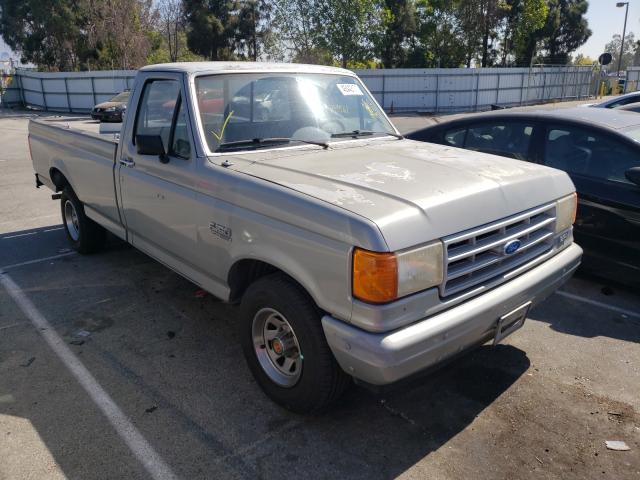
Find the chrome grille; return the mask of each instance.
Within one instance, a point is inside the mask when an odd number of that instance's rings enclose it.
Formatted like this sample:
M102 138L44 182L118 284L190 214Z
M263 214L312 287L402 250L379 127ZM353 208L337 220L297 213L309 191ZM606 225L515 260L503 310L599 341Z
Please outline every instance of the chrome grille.
M446 297L473 289L489 283L494 283L501 276L532 260L549 252L552 248L556 216L555 202L496 222L472 229L444 238L445 262L444 281L440 287L440 296ZM515 240L520 240L520 246L512 255L504 252L505 246Z

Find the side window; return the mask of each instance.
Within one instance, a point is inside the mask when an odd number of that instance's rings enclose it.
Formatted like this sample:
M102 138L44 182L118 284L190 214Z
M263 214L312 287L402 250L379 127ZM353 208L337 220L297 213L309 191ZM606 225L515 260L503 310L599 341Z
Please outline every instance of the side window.
M188 136L186 110L184 102L179 103L179 109L176 118L175 128L174 130L170 154L186 159L190 158L191 148L191 144Z
M622 99L617 102L613 103L610 108L615 108L633 103L640 101L640 97L634 96L633 96L626 98Z
M464 145L464 141L466 132L466 128L460 128L462 129L457 129L446 131L443 136L445 144L453 146L462 148Z
M609 136L579 127L567 126L553 126L548 129L545 141L545 154L544 163L549 166L561 169L570 173L610 181L630 183L625 176L625 171L630 168L640 166L640 157L637 152L621 142Z
M162 139L166 150L168 150L173 116L179 94L179 87L177 82L173 80L155 80L145 84L144 90L137 115L134 136L134 143L136 135L159 135Z
M530 142L533 130L533 126L525 122L510 122L488 123L470 127L466 136L465 144L465 148L509 157L521 160L527 160Z

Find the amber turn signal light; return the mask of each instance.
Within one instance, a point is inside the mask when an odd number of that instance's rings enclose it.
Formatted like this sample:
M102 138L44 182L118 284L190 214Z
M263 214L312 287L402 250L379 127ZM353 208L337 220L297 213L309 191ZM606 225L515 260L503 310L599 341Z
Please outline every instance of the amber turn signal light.
M352 287L353 295L360 300L371 303L384 303L392 301L396 299L398 295L398 264L396 254L386 252L382 253L355 248L353 254L353 280Z

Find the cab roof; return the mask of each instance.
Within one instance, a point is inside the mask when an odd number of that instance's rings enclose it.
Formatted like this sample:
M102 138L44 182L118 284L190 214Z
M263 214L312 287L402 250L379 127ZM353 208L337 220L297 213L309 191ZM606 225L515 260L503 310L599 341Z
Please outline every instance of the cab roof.
M190 74L213 74L243 72L284 72L337 74L353 76L356 74L348 70L336 67L317 65L289 63L259 62L223 62L210 61L206 62L181 62L149 65L140 69L140 71L165 71L178 72Z

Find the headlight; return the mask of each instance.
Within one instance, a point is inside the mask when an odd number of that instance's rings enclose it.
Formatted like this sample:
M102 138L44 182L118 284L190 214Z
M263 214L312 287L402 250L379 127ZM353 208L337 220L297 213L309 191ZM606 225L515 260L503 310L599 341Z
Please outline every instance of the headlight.
M572 226L575 221L577 208L577 193L572 194L562 198L556 202L556 223L555 232L558 233L568 229Z
M104 112L114 112L116 109L116 107L109 107L104 110Z
M353 272L352 289L354 297L369 303L386 303L408 295L439 285L443 280L443 247L440 240L418 248L398 253L374 252L356 248L353 254Z

